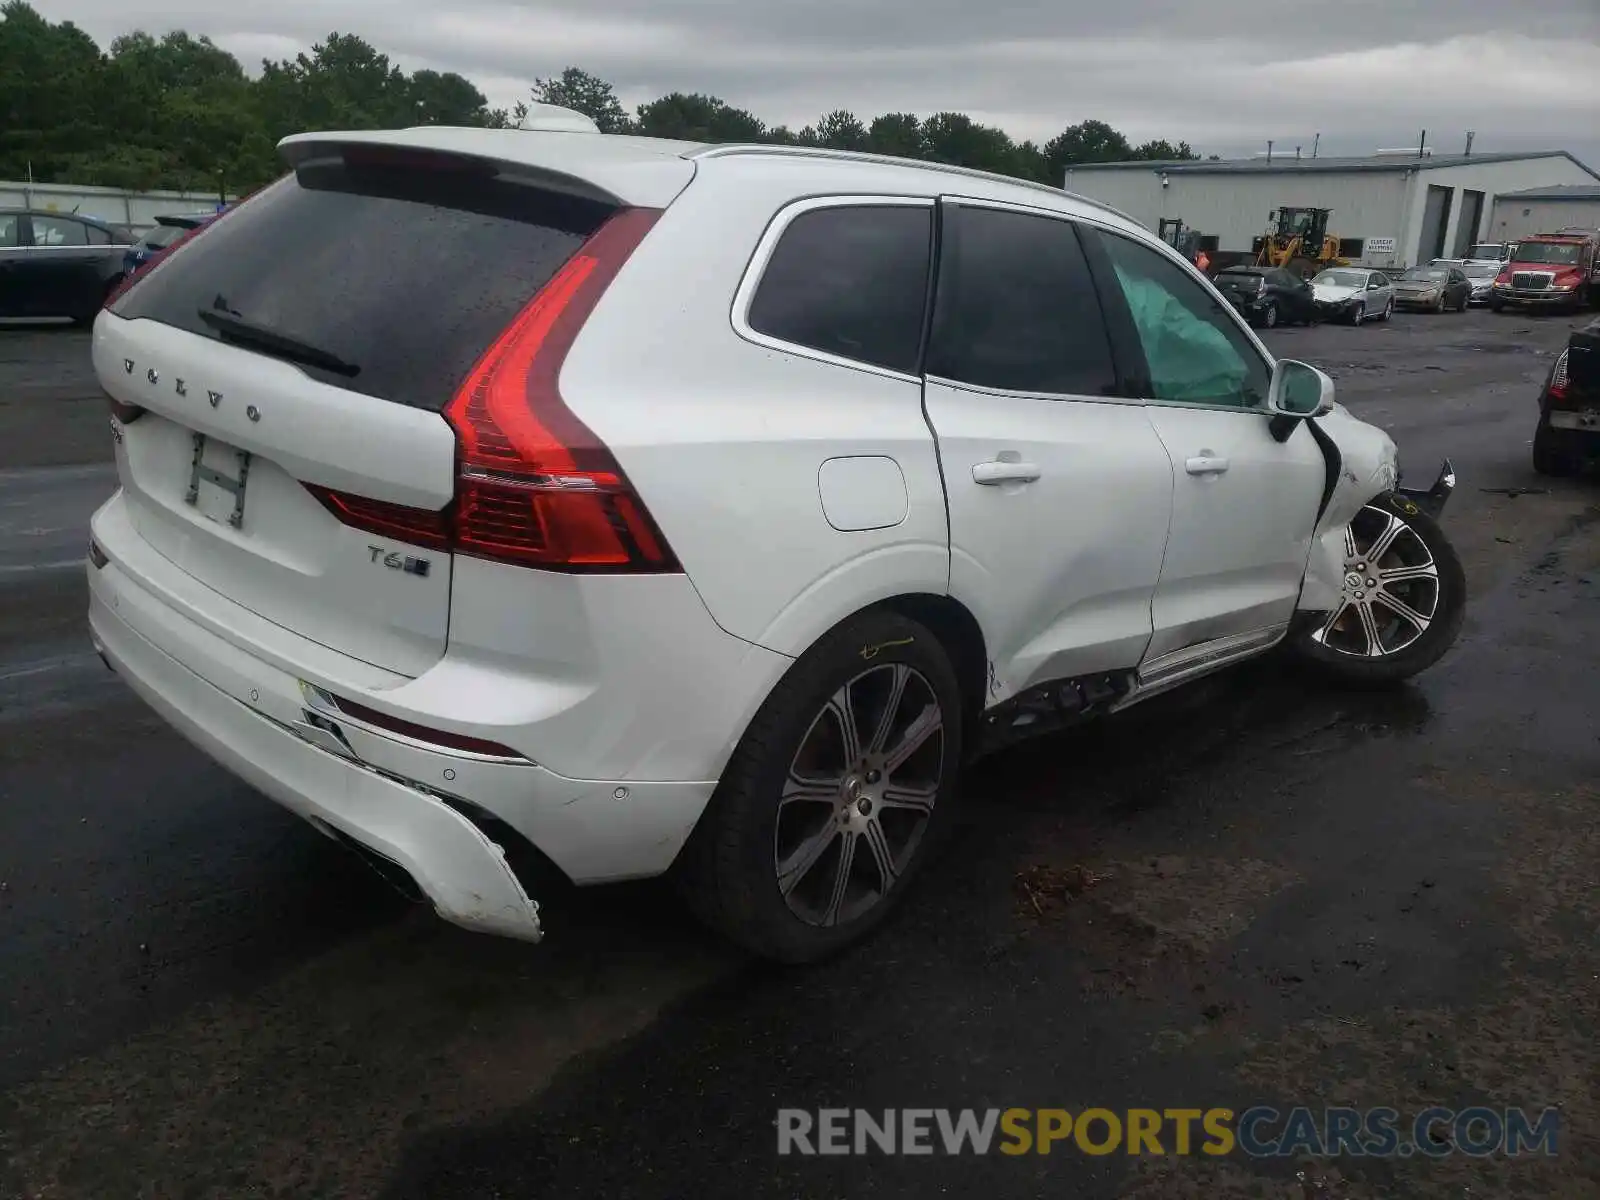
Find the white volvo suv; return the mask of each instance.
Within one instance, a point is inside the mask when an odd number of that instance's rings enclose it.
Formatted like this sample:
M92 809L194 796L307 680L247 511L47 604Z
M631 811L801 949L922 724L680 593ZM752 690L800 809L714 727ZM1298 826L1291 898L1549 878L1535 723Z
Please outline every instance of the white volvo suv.
M1394 681L1432 664L1457 637L1465 602L1461 565L1432 518L1454 482L1447 468L1428 492L1400 490L1393 442L1335 405L1326 375L1271 356L1198 273L1131 219L1060 190L932 164L806 149L693 145L588 132L434 128L292 136L281 147L292 171L187 239L116 295L94 325L93 362L110 402L121 488L91 522L91 632L107 663L186 737L267 795L410 880L440 915L465 927L537 941L540 912L513 863L530 846L578 885L676 873L697 911L748 947L787 961L814 960L860 937L884 918L951 823L960 765L986 748L1129 704L1279 645L1349 681Z

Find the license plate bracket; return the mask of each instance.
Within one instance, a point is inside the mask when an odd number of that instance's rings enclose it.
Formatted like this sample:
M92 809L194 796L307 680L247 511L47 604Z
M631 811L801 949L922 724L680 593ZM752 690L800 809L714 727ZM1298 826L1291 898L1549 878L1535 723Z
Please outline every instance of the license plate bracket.
M233 456L238 475L232 476L206 462L207 437L196 431L192 436L192 453L189 480L184 500L210 519L224 521L236 530L242 528L244 518L246 491L252 456L249 452L226 447L221 443L211 443L223 451ZM209 506L201 504L203 483L211 485L232 496L232 506L224 513L207 512Z

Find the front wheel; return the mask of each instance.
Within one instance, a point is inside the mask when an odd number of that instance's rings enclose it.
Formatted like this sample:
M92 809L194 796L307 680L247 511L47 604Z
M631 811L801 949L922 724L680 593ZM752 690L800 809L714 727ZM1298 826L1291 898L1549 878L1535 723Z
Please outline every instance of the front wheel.
M1411 677L1437 662L1456 641L1464 620L1466 584L1461 560L1437 523L1406 497L1391 493L1372 499L1356 516L1344 534L1345 555L1343 585L1334 609L1305 622L1290 638L1290 651L1319 671L1343 683L1370 685L1391 684Z
M1270 301L1262 307L1260 315L1260 322L1263 327L1269 329L1275 328L1278 323L1278 310L1275 303Z
M1364 302L1359 302L1351 309L1350 322L1352 326L1359 326L1364 322L1366 312Z
M738 943L765 957L793 963L819 960L865 937L888 916L954 819L962 746L961 692L947 653L926 627L887 610L861 614L822 639L794 664L746 730L679 864L679 882L698 915Z

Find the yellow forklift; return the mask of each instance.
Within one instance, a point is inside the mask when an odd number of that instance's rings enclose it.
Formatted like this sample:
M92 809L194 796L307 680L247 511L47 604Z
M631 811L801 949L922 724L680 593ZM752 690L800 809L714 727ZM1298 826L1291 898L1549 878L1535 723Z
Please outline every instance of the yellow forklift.
M1341 240L1327 231L1332 210L1319 208L1283 207L1273 211L1270 218L1275 223L1265 234L1255 239L1252 248L1257 266L1288 268L1306 278L1327 267L1349 265L1349 260L1340 255Z

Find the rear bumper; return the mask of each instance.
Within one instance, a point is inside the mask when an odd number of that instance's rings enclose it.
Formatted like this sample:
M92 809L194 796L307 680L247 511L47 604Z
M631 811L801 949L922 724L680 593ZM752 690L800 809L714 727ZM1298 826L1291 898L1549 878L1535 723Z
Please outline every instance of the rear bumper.
M114 580L93 589L89 621L97 649L119 675L181 735L255 788L306 819L350 838L406 872L443 918L470 929L532 941L542 938L538 904L527 895L498 845L439 799L312 746L215 687L141 636L118 613L122 597ZM104 580L108 567L93 573Z
M363 701L385 692L356 689L329 669L329 652L278 628L271 646L238 636L248 614L206 610L204 624L191 613L193 597L173 591L189 578L155 555L132 528L120 492L96 514L90 526L101 565L88 564L91 628L97 649L128 684L188 740L262 793L324 829L352 840L406 871L442 917L469 928L536 941L540 934L538 911L492 836L493 823L474 823L487 813L524 839L579 885L659 875L670 868L714 790L715 779L570 778L534 761L454 751L373 726L322 704L321 688ZM509 676L507 663L447 660L454 703L439 711L457 717L472 695L535 685ZM410 708L412 718L427 725L430 714ZM625 697L613 697L613 711L626 709ZM213 595L214 607L231 603Z

